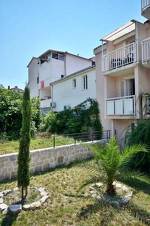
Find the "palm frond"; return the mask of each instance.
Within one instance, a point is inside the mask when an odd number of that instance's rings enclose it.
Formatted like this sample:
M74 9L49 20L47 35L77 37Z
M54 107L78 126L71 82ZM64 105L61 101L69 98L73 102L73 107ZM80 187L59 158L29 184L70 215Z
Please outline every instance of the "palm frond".
M124 150L120 156L121 156L120 161L120 170L124 170L125 171L129 169L129 167L128 167L130 162L137 153L142 152L147 152L145 147L141 145L134 145L129 147L128 147L124 149ZM141 160L142 162L142 159Z

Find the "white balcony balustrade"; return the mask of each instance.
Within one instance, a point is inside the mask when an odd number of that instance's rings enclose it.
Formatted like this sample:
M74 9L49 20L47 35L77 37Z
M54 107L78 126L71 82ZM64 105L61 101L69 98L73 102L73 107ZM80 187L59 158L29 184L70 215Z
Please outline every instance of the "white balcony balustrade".
M132 95L132 96L119 97L115 98L110 98L106 100L106 115L109 116L134 116L135 114L135 96Z
M137 43L133 42L135 43L132 43L123 47L117 49L111 52L104 55L103 54L102 61L102 68L103 72L109 72L109 71L117 69L122 67L136 62L137 60Z
M150 0L141 0L141 9L142 15L148 19L150 19Z
M50 108L50 103L51 105L52 100L49 96L49 99L48 97L44 99L41 99L40 102L40 108Z
M144 10L149 7L150 7L150 0L142 0L142 10Z
M142 41L142 62L143 64L148 63L148 60L150 64L150 38L147 39Z

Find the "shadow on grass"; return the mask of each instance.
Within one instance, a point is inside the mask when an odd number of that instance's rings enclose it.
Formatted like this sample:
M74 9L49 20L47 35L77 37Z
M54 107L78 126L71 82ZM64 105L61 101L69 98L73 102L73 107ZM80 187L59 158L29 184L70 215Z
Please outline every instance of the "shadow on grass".
M89 217L93 214L95 213L99 213L100 217L100 225L105 226L109 226L114 218L116 214L117 211L117 213L119 212L123 214L123 211L126 209L132 217L133 217L138 221L145 224L146 225L150 225L150 213L131 202L123 208L120 208L113 205L107 204L106 203L101 201L100 201L95 202L95 203L82 208L81 209L77 216L79 218L77 219L83 220Z
M8 212L4 218L3 219L1 223L1 226L9 226L13 225L13 223L17 220L18 214L13 214L9 212Z
M133 178L129 178L123 179L119 178L120 181L124 183L138 191L141 191L149 195L150 195L150 183L147 179L147 181L142 179L142 177L140 180L140 177L135 177Z
M144 210L136 205L132 202L128 205L128 209L131 215L136 218L140 221L146 225L150 225L150 213L145 210Z
M81 209L77 216L79 220L83 220L87 218L91 215L95 213L99 213L100 217L100 225L103 226L109 226L110 224L110 223L114 217L114 214L112 210L108 208L110 207L103 202L98 201L93 204L88 205L85 207L81 208Z

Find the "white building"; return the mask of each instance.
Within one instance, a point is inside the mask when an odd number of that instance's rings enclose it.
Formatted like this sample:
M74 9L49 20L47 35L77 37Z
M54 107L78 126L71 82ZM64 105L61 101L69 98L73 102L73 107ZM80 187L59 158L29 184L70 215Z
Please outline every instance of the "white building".
M69 97L74 93L75 95L75 90L80 89L79 88L79 83L77 88L73 90L72 83L72 76L77 72L81 73L84 69L88 70L88 74L90 69L88 69L94 65L93 59L89 59L76 55L66 52L59 51L53 50L49 50L44 53L38 57L33 57L28 65L28 80L31 96L32 97L39 97L40 101L41 109L46 110L50 110L51 107L54 111L59 110L63 110L64 106L74 106L75 102L77 105L84 101L86 97L96 97L92 91L92 96L91 95L91 91L92 87L90 87L93 83L88 82L88 89L80 94L80 98L81 99L77 98L73 100ZM62 97L65 97L59 107L58 101L62 101ZM57 80L59 81L57 84L49 85ZM72 92L70 94L70 87L69 81L71 85ZM52 89L53 85L55 87L52 94ZM57 101L58 107L55 107ZM64 79L68 77L70 81L68 79ZM91 78L89 74L88 76ZM61 84L61 80L63 81ZM92 88L96 89L95 87ZM95 82L95 77L94 80Z
M62 79L57 80L51 83L52 93L52 107L53 105L55 111L60 111L64 110L64 107L69 107L73 108L87 99L90 98L96 99L96 71L95 66L91 66L89 67L84 69L77 72L71 74L67 76Z

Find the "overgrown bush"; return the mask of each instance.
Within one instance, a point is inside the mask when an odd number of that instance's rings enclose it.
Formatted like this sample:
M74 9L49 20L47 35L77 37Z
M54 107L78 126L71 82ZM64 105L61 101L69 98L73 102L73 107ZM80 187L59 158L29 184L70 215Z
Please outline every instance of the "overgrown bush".
M126 137L126 144L130 146L136 144L143 144L146 146L147 152L143 153L139 153L132 159L131 163L131 167L137 169L141 170L145 172L150 172L150 120L148 119L146 120L141 120L137 122L137 125L133 126L131 130L132 131L127 132Z
M20 135L21 124L22 120L22 114L21 110L22 100L23 98L22 93L16 92L12 90L9 90L4 88L0 88L0 137L3 138L11 140L12 139L18 139ZM32 108L32 125L36 126L35 127L34 129L32 126L34 133L38 129L40 122L40 117L39 102L38 98L33 98L31 102Z
M86 132L99 131L99 137L103 136L102 135L102 126L99 117L99 112L98 105L96 101L92 99L88 99L73 109L66 109L63 111L56 113L50 112L43 118L41 128L42 131L47 131L52 133L63 134L69 134Z

